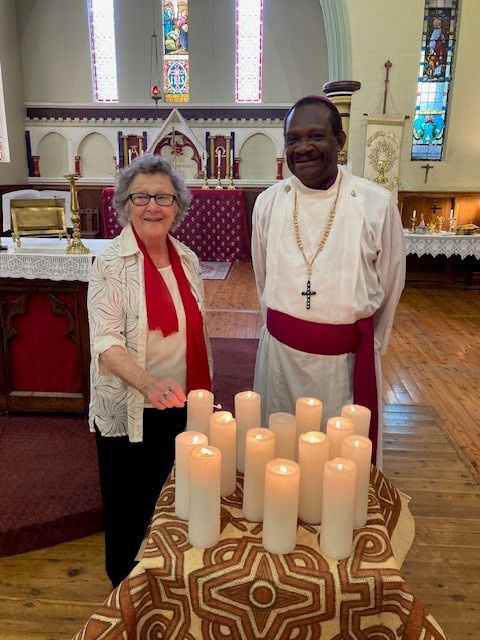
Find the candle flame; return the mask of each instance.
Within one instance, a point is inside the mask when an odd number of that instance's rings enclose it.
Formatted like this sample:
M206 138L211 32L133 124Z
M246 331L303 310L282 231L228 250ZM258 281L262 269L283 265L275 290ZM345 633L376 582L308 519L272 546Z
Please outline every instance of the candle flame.
M354 446L357 448L359 447L361 443L360 442L359 440L355 440L354 442Z
M197 435L196 435L192 437L191 444L195 444L199 442L200 441L200 437Z
M336 428L340 428L342 425L341 421L340 420L336 420L335 424Z
M282 473L287 473L288 471L288 467L282 464L279 467L279 472Z
M199 391L198 396L199 398L203 398L203 391Z
M308 434L305 439L309 442L312 443L320 442L320 438L317 436L313 434Z
M212 450L205 447L202 447L200 451L203 455L210 456L214 455L214 453Z
M343 471L344 465L341 463L337 465L337 469L341 471L342 469Z
M308 401L309 406L310 405L314 405L315 404L315 400L312 398L311 397Z
M255 437L256 440L260 440L263 439L263 435L261 434L256 434Z
M251 391L247 391L246 393L246 397L248 398L252 397L252 393Z
M356 412L356 408L355 405L351 404L353 405L350 405L350 409L352 413L355 413Z

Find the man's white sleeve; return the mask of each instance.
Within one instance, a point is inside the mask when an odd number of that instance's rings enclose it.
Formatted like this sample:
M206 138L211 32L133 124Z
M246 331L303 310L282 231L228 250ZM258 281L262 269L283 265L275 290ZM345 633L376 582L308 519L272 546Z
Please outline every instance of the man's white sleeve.
M382 304L375 314L375 335L376 343L382 355L386 353L396 310L405 282L406 259L405 238L400 215L397 207L392 197L390 197L387 205L387 209L382 230L381 243L381 249L377 257L376 267L380 282L385 292L385 296Z

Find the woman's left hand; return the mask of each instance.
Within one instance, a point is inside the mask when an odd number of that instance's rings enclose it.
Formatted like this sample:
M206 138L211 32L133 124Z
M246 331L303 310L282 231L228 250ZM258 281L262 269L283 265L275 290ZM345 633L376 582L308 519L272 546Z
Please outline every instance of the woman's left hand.
M176 407L181 408L185 405L186 397L184 392L180 384L172 378L156 378L154 382L149 385L146 396L154 407L161 410L163 409Z

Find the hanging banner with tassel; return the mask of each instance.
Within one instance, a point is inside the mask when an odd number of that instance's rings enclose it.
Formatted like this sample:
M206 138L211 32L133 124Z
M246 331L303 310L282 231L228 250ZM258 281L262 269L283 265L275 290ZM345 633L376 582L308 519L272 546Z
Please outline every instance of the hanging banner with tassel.
M403 128L405 117L401 115L372 114L367 121L364 172L365 178L382 186L391 191L396 201L398 197L399 165Z

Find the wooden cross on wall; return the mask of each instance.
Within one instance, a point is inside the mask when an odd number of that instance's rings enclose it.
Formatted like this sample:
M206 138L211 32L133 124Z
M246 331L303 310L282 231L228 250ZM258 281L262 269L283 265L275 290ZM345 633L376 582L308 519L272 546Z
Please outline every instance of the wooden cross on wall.
M436 216L436 211L442 209L442 207L438 206L437 207L437 202L435 199L432 207L429 207L429 209L433 211L433 215Z
M431 168L434 168L434 166L427 163L426 165L422 165L421 169L422 168L425 169L425 181L424 181L426 184L428 177L428 173Z

